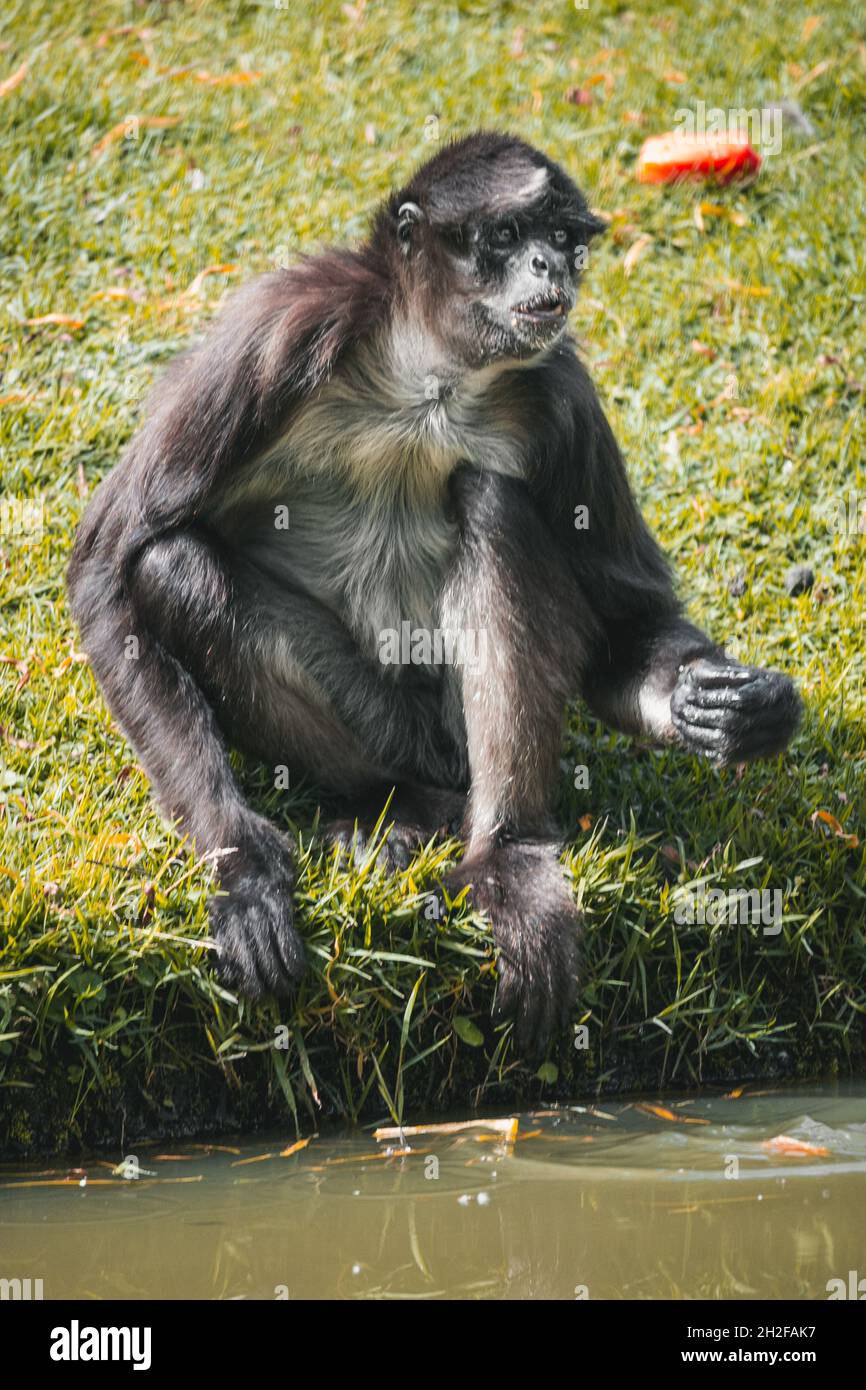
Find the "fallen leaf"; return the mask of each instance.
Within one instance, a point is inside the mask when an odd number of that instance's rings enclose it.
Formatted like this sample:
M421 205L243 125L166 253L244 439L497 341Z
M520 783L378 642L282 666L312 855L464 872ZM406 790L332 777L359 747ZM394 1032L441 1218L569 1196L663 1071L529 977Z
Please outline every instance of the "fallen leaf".
M458 1037L469 1046L476 1047L482 1046L484 1042L483 1034L470 1018L463 1016L458 1016L453 1019L453 1028Z
M86 304L98 301L106 300L142 302L144 297L142 291L133 291L119 287L111 287L95 292L88 297Z
M638 261L645 253L653 240L652 234L642 234L630 247L623 260L623 270L626 277L630 275Z
M807 17L803 24L801 34L801 42L807 42L820 27L823 23L823 16L812 15Z
M615 78L610 72L599 72L591 75L586 80L589 87L600 85L604 86L605 97L609 97L615 86Z
M810 818L813 827L818 820L829 826L835 836L839 838L850 848L857 848L860 842L856 834L846 832L841 824L835 816L827 810L819 809L814 812Z
M765 297L770 296L773 292L772 288L759 285L747 285L735 280L730 279L726 279L723 283L728 290L734 293L738 293L750 297Z
M664 1107L644 1102L636 1103L634 1108L653 1115L658 1118L679 1123L705 1125L710 1123L707 1119L686 1116L672 1111Z
M695 223L701 231L705 231L704 218L708 217L721 218L739 227L746 225L747 219L743 213L724 205L705 201L702 201L696 205L694 216Z
M140 129L166 129L174 127L180 123L180 117L174 117L140 116L142 117L129 116L111 128L93 147L91 151L92 156L97 156L112 144L125 137L132 128ZM137 122L137 126L133 127L131 122Z
M0 83L0 98L4 97L18 87L24 80L28 71L29 65L26 60L10 76Z
M286 1158L305 1148L310 1142L310 1136L296 1142L280 1152L279 1156Z
M11 733L7 726L0 724L0 739L4 740L12 746L18 748L26 750L32 750L40 746L37 742L17 737ZM4 867L0 864L0 873Z
M833 60L825 60L817 64L798 80L795 87L795 91L799 93L803 89L825 73L833 66Z
M263 74L259 71L241 71L227 74L215 75L203 70L190 74L182 70L171 76L181 76L192 75L193 79L202 84L220 87L250 84L260 79Z
M28 318L23 321L27 326L33 327L55 325L67 326L76 329L83 327L86 320L62 313L50 313L44 315Z
M100 48L106 47L113 38L133 35L146 42L157 34L155 28L134 26L132 23L104 30L99 36L95 45Z
M184 297L193 297L199 294L205 278L214 274L232 274L237 273L239 266L232 264L224 263L209 266L202 270L198 274L183 293Z

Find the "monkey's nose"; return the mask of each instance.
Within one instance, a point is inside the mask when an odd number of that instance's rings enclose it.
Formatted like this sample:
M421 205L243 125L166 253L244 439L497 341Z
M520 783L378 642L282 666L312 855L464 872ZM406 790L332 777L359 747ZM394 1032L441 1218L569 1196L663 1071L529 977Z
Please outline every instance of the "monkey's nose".
M540 276L547 274L549 270L548 263L545 258L537 254L533 254L530 259L530 269L533 274Z

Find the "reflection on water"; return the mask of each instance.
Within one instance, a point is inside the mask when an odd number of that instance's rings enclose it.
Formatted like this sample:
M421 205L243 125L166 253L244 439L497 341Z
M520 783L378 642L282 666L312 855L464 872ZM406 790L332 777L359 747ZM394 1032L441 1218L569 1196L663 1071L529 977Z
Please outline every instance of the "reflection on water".
M866 1277L866 1085L726 1096L614 1102L522 1114L516 1126L503 1122L378 1139L369 1133L323 1134L300 1146L289 1135L214 1145L140 1146L136 1154L89 1162L85 1169L0 1167L0 1278L42 1278L45 1298L647 1298L827 1298L828 1280ZM114 1167L122 1158L137 1178L126 1178Z

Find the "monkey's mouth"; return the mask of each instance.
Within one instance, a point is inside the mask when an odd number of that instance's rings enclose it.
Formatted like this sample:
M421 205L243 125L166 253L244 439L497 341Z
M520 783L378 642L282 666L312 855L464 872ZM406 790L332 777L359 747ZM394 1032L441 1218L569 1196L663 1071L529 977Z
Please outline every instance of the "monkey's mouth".
M568 313L570 306L569 298L565 291L557 288L553 288L537 293L511 307L511 313L513 318L535 323L555 322L564 318Z

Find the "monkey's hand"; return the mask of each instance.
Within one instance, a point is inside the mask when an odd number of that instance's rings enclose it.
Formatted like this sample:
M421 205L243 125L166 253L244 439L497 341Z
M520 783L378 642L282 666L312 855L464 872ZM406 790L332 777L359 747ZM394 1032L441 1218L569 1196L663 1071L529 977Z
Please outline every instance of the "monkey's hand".
M209 901L211 930L219 952L219 974L225 983L251 999L259 999L267 995L288 995L305 972L304 946L293 925L293 893L295 874L288 843L264 818L252 817L233 852L220 865L220 886L223 891Z
M451 901L468 883L470 903L489 917L497 951L498 985L493 1017L514 1017L516 1048L529 1060L542 1055L552 1035L568 1025L576 991L576 972L580 919L554 843L519 841L502 843L487 856L472 863L465 860L445 878L442 885Z
M734 661L724 660L720 663L702 658L681 669L670 702L673 727L680 740L691 750L703 754L719 764L732 764L778 753L788 745L802 718L802 702L790 678L776 671L744 666Z

